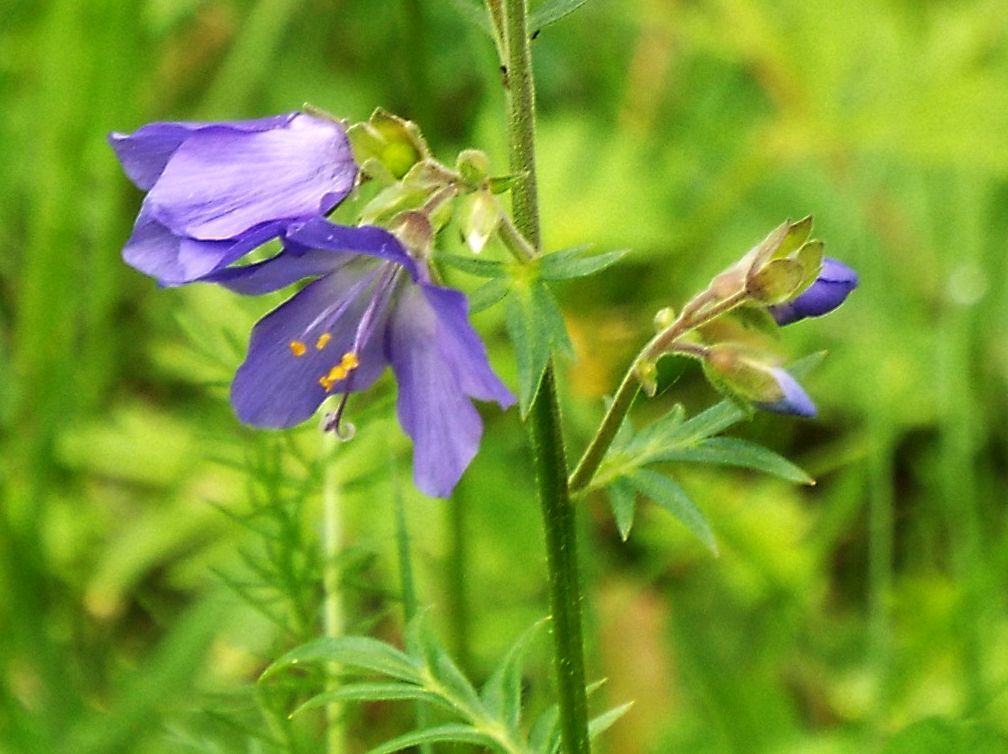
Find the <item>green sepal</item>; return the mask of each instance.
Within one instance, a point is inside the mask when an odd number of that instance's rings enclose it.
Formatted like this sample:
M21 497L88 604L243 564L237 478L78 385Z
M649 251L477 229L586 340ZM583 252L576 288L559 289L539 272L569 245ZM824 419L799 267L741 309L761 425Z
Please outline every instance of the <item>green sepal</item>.
M772 260L786 257L802 246L808 238L812 227L812 216L810 215L796 222L786 221L769 233L766 238L745 255L744 261L749 275L755 274L766 264Z
M490 165L487 155L483 151L472 149L467 149L460 152L456 160L456 169L465 184L472 189L479 189L488 181Z
M426 191L416 189L408 187L403 183L396 181L380 190L365 206L361 211L361 223L366 224L385 224L394 216L403 211L416 208L421 205L427 195Z
M360 165L365 166L371 160L376 160L393 176L397 179L403 178L415 164L430 157L431 153L418 127L412 122L378 108L373 113L368 121L354 124L346 131L356 160Z
M545 255L538 260L540 277L546 280L563 280L581 278L603 270L617 262L625 256L629 250L619 250L587 256L588 246L579 246L562 250Z
M812 229L813 221L813 217L809 215L795 222L788 222L786 231L782 240L773 255L773 258L783 258L788 256L805 244L809 237Z
M774 403L783 397L780 386L769 365L759 361L733 346L725 344L710 346L703 362L703 369L708 380L715 388L728 395L745 403Z
M796 296L813 284L821 272L823 264L824 246L822 241L812 240L803 245L796 254L795 258L801 266L803 271L802 279L795 292Z
M747 292L752 299L766 305L781 303L790 299L795 295L804 277L804 269L797 259L787 258L778 258L770 261L748 277L747 284Z

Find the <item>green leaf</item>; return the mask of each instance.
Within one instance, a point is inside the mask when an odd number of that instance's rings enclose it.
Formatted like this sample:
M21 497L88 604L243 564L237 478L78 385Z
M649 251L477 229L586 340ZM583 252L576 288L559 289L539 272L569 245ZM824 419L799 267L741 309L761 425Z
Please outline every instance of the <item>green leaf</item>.
M302 664L330 662L361 670L373 672L420 685L422 679L418 668L411 658L393 646L368 637L344 636L342 637L318 639L291 650L273 663L263 673L261 678L265 679L280 671Z
M437 256L437 261L476 276L486 278L503 278L508 276L507 266L500 262L468 256L448 254L441 254Z
M748 412L731 400L724 400L707 409L686 421L669 434L664 440L670 444L690 444L711 436L715 435L732 426L748 416Z
M530 750L537 753L550 754L558 750L560 744L559 707L554 704L538 716L531 728L529 736L529 746Z
M636 508L636 492L634 488L625 478L621 477L613 481L607 488L610 506L621 537L624 542L628 539L634 520Z
M685 420L685 408L680 404L676 404L670 411L647 426L631 438L626 438L630 441L621 445L627 446L628 453L635 453L639 454L647 451L649 447L672 444L677 432Z
M750 469L758 471L800 484L813 485L814 481L805 471L778 454L764 447L746 440L734 438L716 437L704 440L693 446L668 448L649 455L644 463L656 461L675 461L724 465Z
M510 291L510 281L502 278L494 278L481 285L468 296L470 313L476 313L484 310L500 302Z
M481 699L488 712L495 718L501 721L512 731L518 731L521 711L522 687L522 672L524 659L530 644L546 621L542 620L537 622L523 633L510 648L503 660L485 684L481 692Z
M587 2L587 0L548 0L529 14L528 27L531 33L536 34L543 28L558 21L576 10Z
M609 728L633 706L633 702L628 702L599 715L589 721L588 730L589 734L589 738L593 739Z
M428 689L444 697L461 714L471 719L479 718L483 710L482 701L474 688L438 641L426 622L424 614L420 614L407 628L407 645L420 656L424 665L425 676L421 683Z
M619 250L589 256L585 255L590 247L580 246L551 253L543 256L539 261L540 278L547 280L562 280L573 279L588 276L604 269L616 263L626 255L629 250Z
M568 336L564 320L554 296L546 285L540 279L529 282L517 281L508 299L505 314L505 326L515 348L519 385L519 404L522 418L526 417L532 398L537 390L546 366L554 349L567 356L573 355L573 346Z
M305 711L335 703L351 701L364 702L413 700L425 702L454 712L455 707L436 694L414 684L394 682L384 683L361 682L343 685L312 697L293 712L292 717Z
M562 313L554 296L546 284L536 280L531 287L532 300L539 325L545 328L552 348L569 357L573 357L574 353L573 345L570 340Z
M638 469L626 478L640 493L649 498L676 518L708 548L713 554L717 555L717 547L713 534L705 517L679 484L660 473L647 469Z
M391 754L411 747L442 742L450 742L465 743L492 748L497 751L504 752L504 750L494 738L472 726L461 724L446 724L419 731L414 731L396 738L368 751L367 754Z

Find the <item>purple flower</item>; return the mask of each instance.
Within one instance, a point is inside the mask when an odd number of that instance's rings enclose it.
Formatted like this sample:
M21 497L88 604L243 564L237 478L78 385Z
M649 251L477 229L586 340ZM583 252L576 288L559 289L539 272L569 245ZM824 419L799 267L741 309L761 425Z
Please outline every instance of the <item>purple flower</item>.
M806 417L814 417L816 413L816 408L810 397L796 380L784 369L777 367L769 367L765 370L773 378L781 396L774 400L756 402L754 405L763 410Z
M491 370L483 344L467 320L467 301L462 293L430 283L425 265L417 265L394 235L375 226L352 228L335 225L319 217L287 229L284 252L263 262L221 270L208 278L241 293L256 294L277 290L305 277L315 278L287 301L262 318L253 328L248 353L232 382L231 402L241 421L260 427L289 427L310 418L329 395L345 396L333 420L338 425L347 393L367 390L390 364L398 383L397 410L400 424L414 442L414 480L419 489L432 496L447 497L478 449L483 422L470 399L493 400L506 409L515 399Z
M157 279L162 285L177 285L201 279L233 262L252 249L282 234L287 225L329 212L351 191L358 171L344 129L336 121L296 112L262 119L213 123L163 122L148 124L131 134L111 133L108 139L129 178L147 193L122 256L129 264Z
M838 260L827 257L823 259L822 267L819 275L813 283L799 295L790 301L767 307L779 325L787 325L808 317L824 315L841 305L847 297L858 285L858 275L854 270Z

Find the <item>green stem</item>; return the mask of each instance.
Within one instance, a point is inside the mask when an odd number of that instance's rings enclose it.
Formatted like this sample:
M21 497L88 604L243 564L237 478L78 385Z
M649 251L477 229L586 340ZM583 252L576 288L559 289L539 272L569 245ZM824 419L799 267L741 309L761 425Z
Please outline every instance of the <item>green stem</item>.
M395 530L400 577L400 586L405 622L408 626L415 618L418 608L410 550L410 543L397 467L394 459L390 458L392 473ZM415 710L417 730L424 730L430 726L430 713L425 703L417 702ZM421 754L431 754L432 750L431 744L425 742L418 747Z
M640 388L636 373L632 367L625 375L595 435L583 454L569 480L569 488L572 493L577 493L589 484L602 461L604 456L638 393Z
M744 290L718 301L710 291L705 291L689 302L675 321L651 340L630 365L598 429L583 454L569 480L570 493L580 492L589 485L640 389L636 368L642 360L654 360L664 353L675 351L698 358L702 357L703 347L678 342L684 335L739 306L749 299Z
M564 754L589 754L589 747L581 613L581 591L577 559L575 512L569 497L566 456L554 370L550 361L531 405L528 423L546 539L550 598L562 741ZM535 163L534 117L534 86L527 28L527 0L505 0L505 10L510 117L511 172L522 176L511 191L515 227L535 249L541 248Z
M340 502L341 488L338 466L335 462L335 450L338 440L335 432L323 432L323 448L325 469L323 484L323 534L322 539L323 561L323 629L325 638L338 638L344 634L344 619L340 589L340 578L338 556L342 545L343 531ZM326 754L341 754L345 751L341 704L331 704L326 706ZM329 677L327 688L331 690L337 685L336 675L339 671L338 667L328 668Z
M470 625L469 603L466 586L468 572L468 553L466 533L466 504L465 485L460 485L455 491L451 500L447 501L446 508L450 540L449 547L447 583L447 598L450 609L449 614L453 650L457 661L465 673L471 670Z

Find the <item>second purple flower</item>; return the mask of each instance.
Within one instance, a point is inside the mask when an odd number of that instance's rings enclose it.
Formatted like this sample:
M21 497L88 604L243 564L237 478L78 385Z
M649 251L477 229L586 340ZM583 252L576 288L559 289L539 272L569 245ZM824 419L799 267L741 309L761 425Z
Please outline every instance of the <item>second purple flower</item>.
M147 124L131 134L113 133L108 138L130 180L147 192L123 255L126 262L165 285L177 285L198 280L230 264L253 249L282 234L287 225L328 213L351 191L358 171L344 129L336 120L295 112L253 120L210 123L166 122Z

